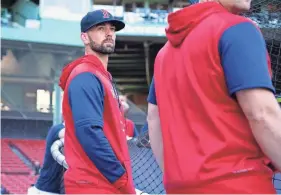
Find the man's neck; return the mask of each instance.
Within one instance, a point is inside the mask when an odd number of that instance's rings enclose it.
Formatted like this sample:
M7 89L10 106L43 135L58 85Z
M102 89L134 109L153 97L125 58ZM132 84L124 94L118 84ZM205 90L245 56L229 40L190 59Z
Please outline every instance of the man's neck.
M237 10L226 7L218 0L199 0L199 3L211 2L209 1L214 2L215 2L219 4L229 11L229 12L233 14L238 14L236 15L241 14L241 10Z
M102 63L105 69L107 70L108 60L108 56L107 54L103 54L95 52L91 50L85 50L85 55L93 55L97 57L98 57L98 58Z

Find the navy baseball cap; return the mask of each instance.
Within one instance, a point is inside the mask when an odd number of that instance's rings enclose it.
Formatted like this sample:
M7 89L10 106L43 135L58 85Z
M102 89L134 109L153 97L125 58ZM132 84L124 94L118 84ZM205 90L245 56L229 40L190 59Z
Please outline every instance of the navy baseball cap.
M89 30L92 27L99 24L107 22L111 23L116 29L116 31L119 31L125 27L125 23L120 20L114 18L111 13L110 14L107 10L101 9L102 10L97 10L89 12L83 17L80 24L81 26L81 32L85 32Z

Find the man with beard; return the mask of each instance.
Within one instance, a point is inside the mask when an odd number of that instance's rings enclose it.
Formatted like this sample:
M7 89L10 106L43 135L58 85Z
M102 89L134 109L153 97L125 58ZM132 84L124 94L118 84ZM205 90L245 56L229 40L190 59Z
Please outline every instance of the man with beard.
M113 84L111 75L107 70L109 54L114 53L116 32L124 28L125 24L121 21L115 19L110 13L105 10L97 10L88 13L81 19L81 38L85 47L85 55L68 64L63 70L60 80L60 86L64 90L63 105L63 114L65 121L66 128L65 137L65 155L69 168L64 175L65 189L65 194L135 194L133 183L129 152L126 140L125 127L125 121L115 86Z

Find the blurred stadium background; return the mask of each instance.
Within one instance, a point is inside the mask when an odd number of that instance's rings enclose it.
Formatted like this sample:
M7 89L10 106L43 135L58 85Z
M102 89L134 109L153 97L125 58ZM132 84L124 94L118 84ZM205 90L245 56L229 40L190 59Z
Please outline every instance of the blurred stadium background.
M145 122L147 107L146 99L153 72L153 64L156 54L166 41L164 29L166 25L168 13L175 11L189 5L189 0L62 0L1 0L1 7L1 139L1 193L20 194L26 194L29 186L35 182L38 162L42 165L45 146L44 139L50 126L61 122L61 97L62 93L57 84L60 73L64 65L83 54L83 47L79 36L80 32L79 22L82 16L90 10L103 8L111 12L114 16L124 20L127 25L125 29L117 34L116 53L110 56L109 70L113 75L120 92L128 96L130 107L128 118L134 121L140 131ZM245 15L250 18L260 26L264 35L272 61L273 75L273 82L277 91L277 95L281 95L281 0L253 0L253 9ZM149 147L148 136L143 132L139 137L128 142L131 154L135 183L137 188L148 193L165 193L162 184L162 174L155 161ZM273 181L278 192L281 193L281 175L276 175Z

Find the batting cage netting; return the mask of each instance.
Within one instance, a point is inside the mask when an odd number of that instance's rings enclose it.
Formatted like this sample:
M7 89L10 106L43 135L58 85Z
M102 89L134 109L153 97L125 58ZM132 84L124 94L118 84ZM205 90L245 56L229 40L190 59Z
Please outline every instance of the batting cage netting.
M277 95L281 96L281 38L281 0L253 0L252 7L251 11L245 15L257 24L261 29L263 33L264 37L266 41L268 51L270 55L273 73L273 83L276 89Z
M281 96L281 0L253 0L251 11L244 15L254 21L261 29L264 36L271 59L273 74L273 83L276 89L277 96ZM132 165L134 182L137 189L149 194L165 194L165 192L162 181L162 173L157 164L150 147L148 133L144 133L128 141L128 144L130 152ZM67 169L67 164L61 150L63 147L63 140L57 140L52 147L52 152L55 159L63 166ZM273 182L278 194L281 193L281 174L279 173L274 176ZM63 187L63 181L60 189L64 192Z

